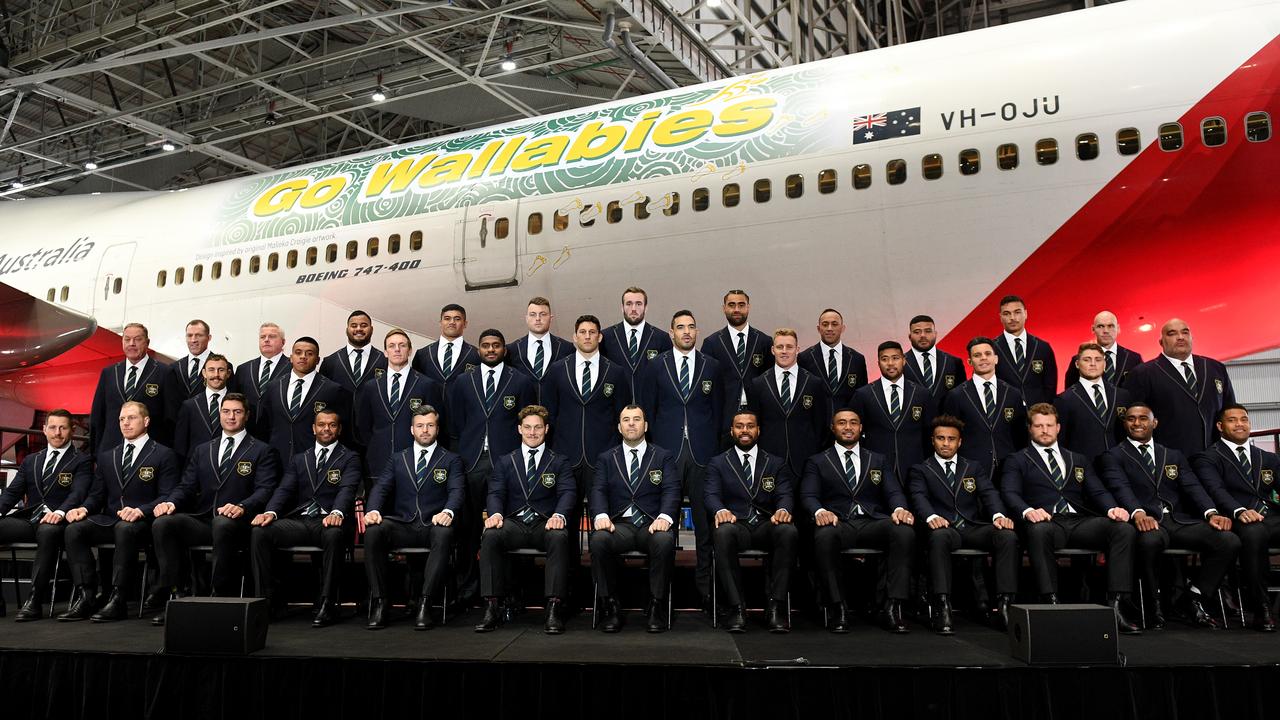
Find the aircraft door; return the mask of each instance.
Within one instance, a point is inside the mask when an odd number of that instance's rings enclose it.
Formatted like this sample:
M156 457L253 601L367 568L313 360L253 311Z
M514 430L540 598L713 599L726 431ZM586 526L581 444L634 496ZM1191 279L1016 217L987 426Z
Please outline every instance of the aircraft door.
M512 201L465 207L464 219L461 224L462 240L462 261L465 289L469 291L513 286L518 285L518 201Z
M136 242L126 242L113 245L106 249L101 259L95 280L93 308L93 315L100 326L118 330L125 322L126 305L128 290L129 271L136 246Z

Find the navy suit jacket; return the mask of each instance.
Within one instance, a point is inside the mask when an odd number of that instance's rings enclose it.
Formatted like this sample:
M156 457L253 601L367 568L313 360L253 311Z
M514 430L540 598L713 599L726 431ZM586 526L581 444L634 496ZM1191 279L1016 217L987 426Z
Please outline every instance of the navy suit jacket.
M1154 474L1149 472L1138 450L1126 439L1097 458L1102 478L1122 507L1131 512L1141 509L1157 521L1161 519L1167 509L1170 519L1179 524L1192 524L1203 522L1207 511L1216 508L1183 454L1175 450L1151 443L1152 458L1156 468ZM1225 508L1221 511L1228 515L1233 508Z
M186 356L167 366L163 378L162 394L165 399L165 416L172 422L177 421L182 406L185 400L203 394L205 383L202 373L198 370L193 382L189 374L191 361L190 356Z
M723 509L729 510L741 521L749 517L753 506L768 518L780 508L794 514L795 500L793 475L783 458L769 453L757 445L756 460L752 468L752 478L743 477L739 451L736 447L715 456L707 464L705 483L705 500L708 512L713 514Z
M280 481L265 509L282 517L300 513L308 508L314 500L324 516L337 509L348 519L352 518L356 490L361 485L362 465L359 454L339 443L335 444L324 466L318 468L314 439L305 451L295 454L286 465Z
M869 449L888 457L896 477L905 478L909 469L924 460L929 442L929 428L935 413L930 395L924 388L904 378L900 404L902 409L896 423L891 417L887 398L882 384L879 380L858 390L854 395L852 407L858 414L863 426L861 442Z
M801 352L797 360L801 367L824 382L831 400L832 409L850 408L854 392L868 384L868 375L865 356L856 350L845 345L841 345L841 372L833 384L828 373L828 349L819 342Z
M92 483L82 506L89 512L86 520L101 525L114 525L119 519L115 513L125 507L133 507L143 512L145 519L153 518L154 506L166 501L176 488L180 477L177 456L168 448L160 444L149 435L148 441L135 455L128 473L121 473L124 443L99 453Z
M1032 445L1006 458L1002 466L1001 492L1007 508L1020 519L1029 508L1039 508L1051 513L1059 499L1065 499L1078 514L1104 515L1109 510L1120 505L1094 470L1092 464L1081 454L1072 452L1059 444L1058 449L1065 483L1061 492L1054 486L1042 448Z
M433 516L447 509L457 518L462 513L465 494L465 476L460 456L437 445L429 458L426 478L419 487L416 477L418 447L414 442L409 447L392 455L383 466L369 495L366 512L376 511L387 517L405 522L416 522L422 525L431 525Z
M1276 493L1280 480L1280 459L1276 454L1250 446L1250 471L1246 473L1233 451L1221 442L1215 442L1209 448L1192 458L1192 466L1198 478L1210 495L1219 511L1234 517L1238 515L1237 510L1252 509L1266 515L1280 513L1280 496Z
M738 365L736 351L736 331L731 335L729 328L725 327L703 339L701 352L716 360L719 365L724 392L724 407L722 417L727 428L740 403L743 391L753 379L768 372L775 363L771 350L772 337L752 326L746 336L745 366Z
M31 518L37 508L46 507L49 511L60 510L64 512L80 506L84 502L92 482L91 462L88 455L77 450L69 443L59 450L56 465L48 475L44 475L44 467L49 456L49 448L28 455L22 462L16 474L0 495L0 517L7 515L12 509L25 500L24 508L14 514L19 517Z
M267 437L263 432L258 417L262 402L258 384L263 358L259 355L252 360L237 367L228 389L245 395L251 413L249 428L251 433L260 440L267 441ZM273 358L268 383L290 373L291 365L289 357L282 353Z
M365 476L372 478L379 474L389 458L413 444L412 421L414 410L423 405L430 405L439 411L440 438L445 436L446 415L442 390L442 386L410 368L406 368L402 373L399 402L393 407L389 399L391 376L390 370L367 381L357 391L355 396L353 425L357 440L364 449Z
M1155 441L1191 456L1197 454L1218 440L1216 417L1222 406L1236 402L1233 388L1225 366L1221 362L1201 356L1193 355L1191 360L1196 379L1195 391L1188 388L1183 375L1161 356L1137 366L1125 379L1124 388L1129 391L1134 401L1142 400L1148 403L1159 422L1154 435Z
M638 392L638 384L644 370L661 354L671 349L673 345L669 333L649 323L643 323L640 331L637 335L638 355L633 364L629 351L629 327L623 321L605 329L602 333L600 348L601 353L612 362L621 367L628 377L630 391L634 397Z
M598 353L594 362L599 363L596 379L587 398L581 395L575 354L555 363L549 371L543 387L542 402L549 412L551 429L551 446L557 453L566 457L576 467L591 466L603 450L622 441L616 430L622 409L632 402L629 379L621 367L611 362Z
M337 411L342 420L344 438L353 432L354 424L351 414L352 396L345 388L318 373L311 383L295 414L289 411L289 402L296 376L290 374L271 382L264 394L258 418L264 435L282 458L290 458L314 444L313 423L316 412L325 409Z
M181 464L184 468L195 447L221 435L220 419L216 414L211 420L205 400L206 397L202 386L200 394L183 401L178 412L173 441L173 450L178 456ZM219 401L225 398L227 389L219 392Z
M723 375L716 361L704 353L698 352L693 355L689 399L685 400L679 389L679 376L674 350L662 354L649 365L640 381L641 391L638 400L648 420L650 441L664 448L668 448L679 457L687 439L691 455L698 465L705 465L716 451L721 435L728 425L721 415L725 407Z
M676 458L669 451L648 442L644 454L639 458L640 478L636 487L632 488L629 483L630 452L628 448L621 444L600 454L596 463L596 472L588 499L588 515L592 518L603 513L617 522L628 507L633 505L651 521L665 513L674 523L679 517L682 491L676 469Z
M861 508L861 516L876 519L888 518L896 508L909 508L906 495L886 456L860 445L858 449L859 473L853 488L844 480L844 449L838 453L834 446L810 457L806 463L800 486L801 504L811 518L821 508L833 512L844 520L855 517L855 508Z
M356 376L350 363L346 345L324 358L319 367L320 374L339 385L352 395L367 381L380 376L387 367L387 361L384 353L371 345L366 345L360 374Z
M996 350L1000 359L996 368L996 375L1001 381L1011 384L1020 391L1028 407L1041 402L1051 403L1057 394L1057 380L1058 374L1055 356L1049 343L1029 333L1025 333L1024 364L1020 367L1014 362L1012 350L1002 331L995 339Z
M967 377L964 365L960 358L934 348L937 360L933 368L933 384L931 385L926 381L913 348L908 344L905 357L904 377L929 390L934 413L937 414L949 392L966 381Z
M481 365L471 372L463 374L447 387L448 401L452 413L449 425L453 449L462 455L465 470L469 472L475 468L484 449L487 437L490 458L497 458L513 451L521 444L518 428L518 413L525 407L537 402L535 384L526 374L506 363L496 382L493 403L485 404L485 378L489 367Z
M535 374L533 365L535 357L528 355L528 334L522 335L518 339L508 342L506 346L506 362L524 372L534 384L538 401L541 401L551 366L557 361L574 354L575 348L573 344L567 340L549 333L542 339L549 340L549 351L545 358L545 365L541 375Z
M488 515L502 514L506 520L514 520L514 515L527 506L546 518L556 514L568 518L578 501L576 486L570 461L565 457L544 446L535 472L529 482L525 480L527 457L523 443L517 450L495 459L493 473L489 478L486 508Z
M1116 344L1113 359L1113 373L1108 376L1104 376L1106 380L1121 386L1130 372L1143 362L1140 354ZM1066 369L1064 387L1069 387L1079 381L1079 373L1076 367L1078 355L1073 355Z
M219 437L194 448L180 482L168 500L174 503L178 511L198 515L209 514L226 503L241 505L250 518L264 510L280 480L281 466L277 453L269 445L248 435L239 444L225 468L220 467L223 440L220 432Z
M995 388L997 410L993 415L986 415L976 386L971 382L966 381L949 393L943 403L943 412L959 418L965 423L960 454L989 468L993 474L997 471L998 464L1011 454L1027 444L1027 422L1026 407L1019 391L1007 383L996 381Z
M481 366L481 359L476 348L463 340L461 348L455 355L449 374L445 374L439 360L438 352L439 342L433 342L415 352L412 363L413 369L437 383L447 392L447 387L454 381L466 373Z
M134 390L131 394L126 394L127 362L122 361L106 367L101 371L91 406L89 453L95 454L123 443L123 438L119 429L119 412L125 401L141 401L148 409L150 416L149 435L161 442L170 442L172 419L166 417L167 402L164 392L164 378L168 366L159 362L153 357L149 357L143 370L139 373Z
M1058 411L1061 427L1059 441L1064 447L1083 455L1091 462L1095 462L1101 455L1124 439L1123 415L1127 410L1131 399L1128 391L1104 381L1102 385L1107 409L1102 413L1098 412L1091 393L1078 382L1068 388L1052 402Z
M816 452L826 440L831 419L831 409L826 382L798 366L793 366L792 401L789 409L784 408L774 370L750 380L747 389L748 407L756 412L760 428L759 446L771 454L781 457L788 464L792 477L798 477L807 458Z
M990 472L981 464L956 455L954 459L956 484L954 490L947 481L944 467L932 456L909 468L908 485L913 513L923 521L934 515L941 517L954 525L959 519L971 524L990 525L996 514L1007 515L1002 499L990 479Z

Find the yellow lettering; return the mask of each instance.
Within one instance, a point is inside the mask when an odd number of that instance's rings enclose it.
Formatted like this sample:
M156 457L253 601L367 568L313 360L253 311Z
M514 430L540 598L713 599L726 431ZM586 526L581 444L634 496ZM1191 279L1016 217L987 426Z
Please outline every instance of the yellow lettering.
M674 114L664 119L655 129L653 135L653 140L656 145L663 147L668 147L692 142L704 135L715 119L709 110L699 109Z
M254 204L252 209L255 216L260 217L268 217L277 213L291 209L297 201L300 194L308 185L308 180L304 178L297 178L280 183L262 194Z
M513 138L507 142L495 160L489 174L492 175L498 175L505 172L516 152L528 138L522 135Z
M408 157L393 161L382 162L375 166L369 177L365 193L366 198L376 197L386 191L389 185L392 193L398 193L406 189L411 182L437 157L434 153L415 157Z
M562 135L555 135L530 142L511 164L511 169L515 171L523 171L535 169L539 167L558 163L563 155L569 143L569 137Z
M442 158L423 173L419 180L419 187L426 188L445 183L454 182L462 179L473 158L469 153L460 153Z
M485 146L467 174L467 177L473 179L481 177L496 153L503 146L503 141L492 141Z
M728 106L720 114L720 122L712 127L712 132L721 137L734 137L758 131L768 125L774 118L773 108L778 104L773 98L753 98Z
M626 137L626 129L619 125L607 125L602 121L593 121L584 126L578 133L570 149L566 161L571 162L582 160L596 160L613 153Z
M336 198L346 186L348 179L345 175L326 179L313 185L302 195L300 203L303 208L312 209L325 204Z
M661 111L649 111L642 116L633 129L623 149L626 152L633 152L641 150L652 128L654 123L661 115Z

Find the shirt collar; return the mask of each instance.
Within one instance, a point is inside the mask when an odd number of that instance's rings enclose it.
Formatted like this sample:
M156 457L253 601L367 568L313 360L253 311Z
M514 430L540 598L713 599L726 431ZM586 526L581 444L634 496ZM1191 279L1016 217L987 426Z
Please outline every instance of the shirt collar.
M239 431L231 436L226 435L225 430L222 432L223 438L230 437L233 441L233 447L238 447L242 442L247 434L247 429L243 428Z
M1147 445L1149 450L1150 450L1154 453L1154 439L1151 439L1144 442L1137 441L1132 438L1126 438L1135 448L1141 450L1141 445Z
M296 372L291 368L290 374L291 376L290 381L292 382L300 379L306 381L307 384L313 381L319 370L314 369L306 375L301 377L297 376Z
M545 440L544 443L534 447L530 447L521 442L520 451L523 456L527 458L529 450L535 450L539 459L545 447Z
M673 345L672 351L674 356L679 357L687 357L692 361L696 361L695 354L697 352L696 348L692 348L688 351L683 351Z
M1020 339L1023 341L1024 351L1028 342L1028 335L1024 327L1022 334L1015 335L1010 333L1006 330L1002 332L1003 335L1009 344L1011 350L1014 346L1014 339Z
M834 448L841 460L843 461L846 452L853 451L855 460L860 457L860 442L849 448L847 448L839 443L834 443Z
M758 453L757 452L759 447L756 443L750 450L744 451L735 445L733 449L735 459L740 461L743 455L749 456L754 470Z
M420 455L421 451L426 450L429 456L433 454L439 442L434 442L427 446L422 445L416 440L414 440L415 457Z
M488 371L495 371L495 377L501 376L505 363L506 362L500 362L492 366L485 365L482 363L479 367L480 371L487 374Z
M584 355L579 349L575 353L577 363L592 362L597 361L600 355L599 351L589 356Z
M1194 355L1190 355L1184 360L1179 360L1162 352L1162 357L1164 358L1176 368L1180 371L1182 370L1182 363L1185 362L1189 363L1192 367L1194 373Z
M211 353L211 349L207 347L204 352L198 355L187 355L189 361L193 359L199 361L202 367L205 361Z
M317 441L314 446L315 452L318 457L321 450L327 448L330 452L331 456L336 449L339 443L335 440L334 442L326 446L321 444Z
M391 367L389 362L386 372L387 375L397 374L398 373L402 375L406 374L411 368L412 363L408 361L403 367L397 370Z
M843 355L843 344L838 342L836 345L828 345L824 342L820 341L819 345L824 349L823 355L825 356L829 355L829 351L833 350L837 351L838 355Z
M957 468L959 464L958 454L949 459L944 458L935 452L933 457L940 467L945 469L946 463L950 462L955 463Z
M985 380L975 373L972 377L971 380L980 392L983 390L983 386L988 382L992 383L993 392L998 389L998 381L997 376L993 374L989 380Z
M882 386L885 390L888 390L890 386L894 385L898 386L899 390L902 391L905 389L904 382L904 377L900 376L896 381L891 381L883 375L880 379Z
M1094 385L1102 386L1105 396L1105 384L1104 379L1100 377L1094 380L1089 380L1081 376L1078 381L1081 386L1083 386L1085 390L1091 392Z
M132 444L135 448L135 452L140 452L149 440L149 433L145 433L131 441L125 440L123 444Z
M129 363L127 358L125 362L128 367L137 367L139 374L144 371L149 360L149 355L145 355L136 363Z
M1251 451L1250 440L1246 440L1245 444L1238 444L1231 441L1224 437L1219 440L1231 450L1233 455L1235 454L1237 448L1244 448L1247 454Z
M531 345L539 340L548 341L548 346L550 343L550 339L551 335L550 330L541 337L535 336L532 331L527 333L527 342Z
M629 446L624 442L622 446L624 452L624 456L629 456L632 450L637 450L639 457L643 458L647 449L647 443L643 438L638 445L633 448Z
M225 386L220 390L214 390L206 386L205 389L205 397L206 401L210 400L213 394L216 393L219 395L219 404L228 392Z
M726 324L726 327L731 339L736 342L738 334L743 332L745 339L749 340L751 333L751 327L749 323L745 323L741 328L735 328L730 325Z
M637 324L631 324L624 316L622 323L627 336L629 336L631 330L637 330L638 335L643 334L643 330L646 323L643 319Z
M1048 446L1042 446L1034 442L1029 445L1034 448L1042 457L1045 449L1052 449L1059 458L1063 457L1063 453L1059 447L1059 443L1055 441L1054 443Z
M260 355L260 363L268 362L273 364L273 367L277 366L278 362L283 359L283 353L279 353L273 357L268 357L264 355Z
M1118 342L1110 346L1104 346L1099 343L1099 348L1100 346L1105 356L1105 352L1111 352L1114 354L1118 354Z
M361 351L362 357L367 359L369 357L373 354L371 345L367 344L364 346L358 348L348 343L345 347L348 358L357 350Z

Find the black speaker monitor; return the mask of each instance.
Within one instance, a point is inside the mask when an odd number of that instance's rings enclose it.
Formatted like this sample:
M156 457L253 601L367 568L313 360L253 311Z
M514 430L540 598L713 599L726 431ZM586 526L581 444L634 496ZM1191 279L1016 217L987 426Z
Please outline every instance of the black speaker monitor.
M182 653L243 655L264 648L268 624L268 600L256 598L192 597L171 600L168 605L165 627L165 652Z
M1118 660L1118 634L1115 614L1111 607L1093 604L1025 605L1018 604L1010 607L1008 632L1011 654L1016 658L1035 665L1075 665L1116 664Z

